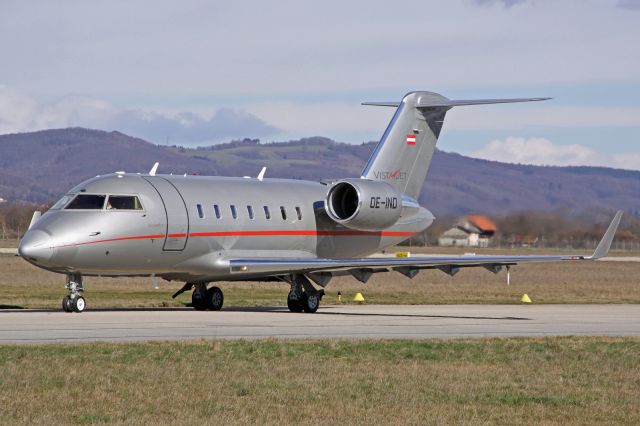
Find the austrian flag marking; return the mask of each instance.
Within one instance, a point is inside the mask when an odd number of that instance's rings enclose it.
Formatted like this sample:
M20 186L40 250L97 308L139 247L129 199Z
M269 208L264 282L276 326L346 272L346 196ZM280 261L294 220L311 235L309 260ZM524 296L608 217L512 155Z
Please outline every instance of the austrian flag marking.
M414 134L409 134L407 135L406 136L406 144L409 145L416 145L416 135Z

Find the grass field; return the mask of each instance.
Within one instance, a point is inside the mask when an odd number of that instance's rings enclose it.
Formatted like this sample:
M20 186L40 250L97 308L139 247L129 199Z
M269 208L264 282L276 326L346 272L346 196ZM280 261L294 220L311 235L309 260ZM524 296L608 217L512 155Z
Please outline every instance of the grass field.
M336 303L337 292L341 291L343 303L349 303L356 292L363 292L367 303L400 304L492 303L497 304L517 303L522 293L527 293L535 303L640 303L640 263L624 262L559 263L515 266L512 270L512 285L507 287L505 272L495 275L481 268L464 269L453 278L437 270L422 271L413 281L397 273L377 274L365 285L350 277L336 277L328 287L323 303L328 304ZM16 256L0 255L0 307L47 308L58 308L64 293L64 276L48 272L32 266ZM147 278L99 278L87 277L85 283L88 307L127 307L182 306L190 302L190 293L185 293L175 300L170 297L182 284L159 280L160 289L154 289ZM222 283L217 284L224 290L226 306L281 306L285 304L288 285L275 283Z
M231 424L244 423L275 424L571 424L640 424L640 340L629 338L557 338L521 339L397 341L218 341L179 343L55 345L35 346L0 346L0 424L82 424L105 423L136 424Z

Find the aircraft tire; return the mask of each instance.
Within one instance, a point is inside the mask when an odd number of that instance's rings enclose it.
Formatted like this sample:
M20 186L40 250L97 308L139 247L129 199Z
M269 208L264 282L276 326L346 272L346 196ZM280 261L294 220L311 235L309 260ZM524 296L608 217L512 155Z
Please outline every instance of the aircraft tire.
M303 293L300 303L304 312L309 313L316 313L320 305L320 295L316 294L312 296L308 296L307 293Z
M206 305L207 309L217 311L221 310L224 302L224 298L223 293L220 288L214 286L208 289L206 293Z
M62 307L63 311L69 313L73 312L73 308L71 306L71 299L68 295L64 297L62 301Z
M74 312L80 313L84 311L86 307L86 303L85 299L81 296L76 296L78 297L73 298L71 302L72 307Z
M192 295L192 307L196 310L206 310L207 308L206 299L206 293L204 298L202 295L196 295L196 294L195 290Z
M295 300L291 298L291 294L290 292L287 299L287 303L288 309L292 312L299 313L303 311L303 307L301 301L299 300Z

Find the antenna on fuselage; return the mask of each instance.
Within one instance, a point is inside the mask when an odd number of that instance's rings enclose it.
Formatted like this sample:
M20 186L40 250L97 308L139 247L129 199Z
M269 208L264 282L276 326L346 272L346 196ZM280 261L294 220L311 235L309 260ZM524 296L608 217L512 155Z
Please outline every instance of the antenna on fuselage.
M159 162L155 162L155 163L149 172L150 177L151 176L155 176L159 165Z
M262 181L264 177L267 167L262 167L262 168L257 177L257 180ZM243 176L243 178L247 179L251 179L251 176Z

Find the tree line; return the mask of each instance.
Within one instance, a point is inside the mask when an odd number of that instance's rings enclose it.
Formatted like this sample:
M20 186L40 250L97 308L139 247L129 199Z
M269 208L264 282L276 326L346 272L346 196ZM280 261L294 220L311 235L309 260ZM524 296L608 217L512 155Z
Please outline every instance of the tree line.
M488 216L496 225L497 231L489 240L489 247L584 248L593 249L602 237L614 215L615 211L591 210L578 213L561 210L556 211L522 211ZM615 238L614 248L640 250L640 214L636 212L625 212L621 223ZM407 244L414 245L427 245L434 246L438 244L438 239L444 232L458 224L464 216L460 215L445 215L437 218L433 225L424 232L412 238Z
M578 214L566 211L528 211L508 213L489 217L497 226L497 231L490 241L490 246L501 247L552 247L591 248L599 241L613 216L614 211L586 211ZM0 239L20 239L28 228L34 211L39 210L45 212L51 204L39 204L4 202L0 206ZM438 238L447 230L456 225L463 216L459 215L446 215L437 218L433 225L424 232L407 241L408 244L419 245L437 245ZM636 212L626 212L616 235L616 243L629 243L629 247L640 247L640 214Z
M11 239L17 239L21 238L28 228L34 211L39 210L45 212L51 205L23 203L2 202L0 205L0 239L6 240Z

